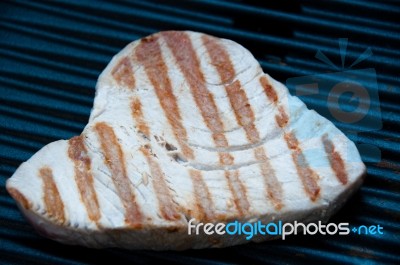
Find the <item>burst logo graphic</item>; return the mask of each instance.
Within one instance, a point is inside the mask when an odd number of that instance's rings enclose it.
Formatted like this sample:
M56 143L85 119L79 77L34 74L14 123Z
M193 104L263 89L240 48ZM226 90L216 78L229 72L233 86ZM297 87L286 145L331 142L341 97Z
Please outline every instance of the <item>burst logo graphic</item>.
M363 132L378 130L382 128L381 114L380 110L376 72L374 68L360 69L352 69L359 64L374 54L369 47L353 62L348 65L346 61L347 41L346 37L339 39L339 53L341 61L341 66L336 65L322 52L318 50L315 57L336 71L331 73L297 77L287 79L286 84L296 96L300 97L306 103L308 107L317 111L317 112L331 121L338 127L352 140L356 143L357 147L361 154L364 162L379 162L381 158L381 154L379 148L370 143L366 143L360 144L359 137Z

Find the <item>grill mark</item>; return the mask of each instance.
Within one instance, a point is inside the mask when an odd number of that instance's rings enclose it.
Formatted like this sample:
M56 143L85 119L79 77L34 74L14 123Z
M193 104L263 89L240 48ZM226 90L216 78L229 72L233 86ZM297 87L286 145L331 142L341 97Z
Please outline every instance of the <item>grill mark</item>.
M266 76L261 76L259 80L264 90L264 91L268 98L269 99L275 104L278 102L278 96L276 92L272 86L269 82Z
M244 215L248 210L250 206L247 197L247 193L246 189L242 183L239 178L239 174L238 170L233 171L229 171L225 170L224 174L228 184L229 189L233 197L234 203L239 215ZM228 153L219 153L219 160L222 165L234 165L234 158Z
M202 116L207 126L213 134L213 138L217 140L218 144L223 145L229 145L223 133L224 131L223 124L219 116L217 107L214 99L212 95L205 86L205 80L203 74L200 69L200 64L190 39L185 32L163 32L162 34L173 54L180 69L189 85L190 88L197 106L200 110Z
M234 158L228 153L219 153L219 158L220 164L225 165L233 165L234 162Z
M150 151L146 146L142 146L140 149L146 159L149 166L150 172L152 176L152 183L155 190L156 196L158 201L161 214L163 218L170 221L174 220L178 220L180 218L180 214L176 211L176 206L173 201L171 193L168 187L163 173L159 164L155 160L152 155Z
M135 85L135 81L130 60L128 57L123 57L117 64L113 69L111 73L116 82L120 85L128 88L133 89Z
M136 197L132 188L126 171L124 154L116 136L112 128L104 122L99 122L94 127L101 145L102 151L104 155L105 163L111 172L113 182L116 188L117 193L120 198L124 208L125 208L125 222L134 228L140 228L142 225L142 221L143 217L139 206L136 201Z
M242 88L239 80L233 81L235 74L234 68L229 55L222 45L217 42L215 38L204 36L202 36L203 42L211 59L211 63L215 66L223 83L228 83L225 88L227 94L238 124L244 128L247 138L252 143L260 142L260 136L258 131L254 124L255 120L255 116L245 92ZM268 159L264 147L259 147L254 150L254 152L256 159L261 162L260 167L269 200L271 201L275 209L279 210L283 207L282 198L283 190Z
M251 143L255 143L260 141L260 136L257 129L254 124L255 118L245 91L241 87L239 80L235 80L232 84L226 86L225 89L228 95L229 100L234 111L238 124L243 127L246 133L248 139ZM226 57L227 63L231 64L229 57ZM218 71L223 72L222 69ZM227 53L226 56L230 56Z
M216 40L216 38L203 35L202 38L203 44L206 48L211 60L211 64L216 68L219 74L222 84L230 84L235 77L235 70L230 60L229 55L226 51Z
M195 219L207 221L212 220L214 214L214 210L213 212L214 207L209 190L204 180L200 171L192 169L190 169L189 172L193 182L193 188L195 199L195 206L197 209L198 217Z
M289 132L284 134L284 137L287 144L292 153L292 158L299 176L302 182L304 188L307 194L312 201L316 201L319 196L320 192L320 188L317 182L319 178L318 174L312 170L309 166L307 161L300 147L297 139L293 133Z
M177 101L172 89L171 82L168 75L168 68L162 57L161 49L158 42L158 38L156 36L152 36L143 39L136 49L136 55L137 59L144 67L147 75L155 90L157 97L171 127L172 127L174 135L180 146L185 157L192 159L194 158L193 150L188 146L187 141L188 143L187 133L183 125Z
M236 171L225 171L225 176L228 181L228 185L230 190L232 193L234 201L234 203L238 211L239 215L244 215L248 210L250 206L250 205L247 199L247 193L246 189L242 183L239 178L239 174L238 170L234 170Z
M146 73L156 92L157 96L166 116L168 121L172 128L176 139L182 149L183 155L190 159L194 159L194 153L187 143L187 132L183 125L177 100L173 93L171 83L168 74L168 69L163 59L160 47L157 38L153 36L142 40L141 44L136 49L136 56L138 61L144 65ZM202 195L207 194L207 198L199 200L201 197L195 195L196 205L200 205L198 206L200 216L205 216L210 219L212 218L213 214L212 200L207 187L200 172L195 174L191 171L189 171L194 188L198 186L200 182L203 186L201 190L204 191ZM144 121L142 111L135 111L135 106L138 110L140 105L133 103L133 116L143 128L142 129L149 134L149 129Z
M225 133L212 133L212 137L214 142L216 145L216 147L228 147L228 142L224 134Z
M328 140L328 136L325 133L322 138L323 143L325 151L328 157L331 167L335 173L335 174L337 178L343 185L347 184L348 180L348 175L345 168L345 165L340 155L335 149L335 147L333 143L329 138Z
M143 133L148 139L150 136L150 130L146 122L145 122L142 110L142 106L140 101L138 98L134 98L131 104L131 109L132 115L135 121L139 131L139 132Z
M231 105L234 111L236 119L239 125L243 127L246 133L248 139L251 143L255 143L260 141L259 133L255 126L254 122L255 120L255 116L249 102L245 92L241 87L241 83L237 80L230 84L225 87ZM225 52L224 56L228 56L226 58L231 64L230 60L229 55ZM217 68L222 77L223 70ZM208 50L213 54L218 52L218 50L216 51ZM223 49L221 46L219 49Z
M285 111L285 110L282 105L278 105L278 96L275 90L271 84L269 82L266 76L262 76L259 80L261 84L268 99L273 102L274 105L277 105L278 110L278 114L275 115L275 119L277 123L280 128L284 128L288 123L289 121L289 117Z
M265 149L262 147L257 147L254 152L255 156L258 161L263 161L260 164L261 171L263 176L264 184L266 188L268 197L276 210L281 210L284 205L282 200L283 190L281 185L276 176L275 171L273 168L266 155Z
M54 180L52 169L46 166L47 167L42 167L39 171L39 175L43 182L44 202L47 214L52 218L54 218L58 222L62 224L65 222L64 204L61 198L57 187Z
M81 136L70 139L69 142L68 155L74 163L75 179L80 196L81 200L83 203L90 219L91 220L97 223L101 216L100 209L93 181L93 176L91 172L91 161Z
M11 188L7 187L7 190L10 195L25 209L27 210L31 209L32 205L30 201L20 192L16 189L15 188Z
M180 218L180 214L176 211L176 207L172 199L171 193L164 178L164 174L161 169L159 164L154 160L150 150L143 145L140 149L147 161L152 177L152 183L155 190L156 195L162 217L168 220L176 220ZM144 118L142 108L141 102L138 98L134 98L131 105L132 115L140 131L148 138L150 137L150 129L147 124Z
M278 114L276 114L275 118L277 123L280 128L284 128L288 123L289 122L289 118L283 107L284 106L279 105L278 108Z
M284 132L284 138L291 153L292 159L295 165L298 174L304 188L307 194L312 201L316 201L319 196L320 192L320 188L317 182L319 178L318 174L311 169L305 157L297 139L292 132ZM260 77L260 82L268 99L272 101L274 105L276 105L278 109L278 114L276 114L275 119L278 126L284 130L284 127L289 123L289 117L282 105L278 105L278 96L272 85L269 82L266 76Z
M197 107L198 107L206 125L212 133L212 137L217 147L228 147L228 141L223 133L224 127L219 115L215 101L212 95L206 87L204 76L200 69L200 64L190 39L186 33L182 32L173 32L163 32L162 35L171 51L180 69L189 85ZM234 197L235 205L240 215L249 209L242 207L249 204L243 187L234 191L233 186L232 179L229 174L225 174L229 186L232 194ZM221 165L229 165L233 163L234 159L230 154L226 153L219 154ZM230 75L230 74L228 69L225 76L228 80ZM242 182L238 179L238 185L243 186Z

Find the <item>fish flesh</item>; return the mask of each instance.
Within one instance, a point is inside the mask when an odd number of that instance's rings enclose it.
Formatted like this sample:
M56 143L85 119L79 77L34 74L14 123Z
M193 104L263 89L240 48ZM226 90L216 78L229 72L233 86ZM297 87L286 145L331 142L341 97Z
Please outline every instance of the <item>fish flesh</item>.
M197 223L259 222L304 222L327 221L361 185L366 169L354 144L328 120L308 108L282 84L263 72L259 64L249 51L233 41L191 31L164 31L132 42L114 57L98 79L94 104L89 120L81 135L48 144L20 166L6 184L7 189L25 216L40 234L60 242L96 248L117 247L130 249L179 250L193 248L224 247L246 243L246 236L188 234L188 221L194 218ZM257 242L277 238L262 234L251 239Z

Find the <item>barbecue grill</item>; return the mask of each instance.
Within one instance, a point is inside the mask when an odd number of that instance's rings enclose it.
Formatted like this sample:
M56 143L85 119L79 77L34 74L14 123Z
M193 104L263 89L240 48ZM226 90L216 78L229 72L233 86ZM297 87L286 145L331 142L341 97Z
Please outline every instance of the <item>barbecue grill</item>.
M116 263L143 264L151 262L185 264L242 264L333 263L400 264L400 164L398 160L400 145L399 129L400 113L400 32L400 3L395 1L384 3L380 1L287 1L127 1L0 1L0 230L0 264L92 264L105 261ZM383 227L384 235L361 234L339 235L290 236L286 239L219 249L192 250L180 252L129 251L116 249L97 250L74 246L66 246L38 236L20 213L15 203L5 190L5 182L20 164L46 144L59 139L67 139L79 134L87 122L93 102L97 77L114 55L130 42L158 31L171 29L198 31L234 40L250 50L258 60L265 72L288 86L292 94L298 94L307 105L329 118L357 144L368 169L364 185L333 218L330 222L347 222L354 226L365 225L379 225ZM368 98L351 97L337 102L340 111L363 119L346 122L334 115L329 94L336 85L344 82L355 82L368 93ZM300 89L311 85L320 87L317 94L304 94ZM369 106L361 108L353 100L366 100Z

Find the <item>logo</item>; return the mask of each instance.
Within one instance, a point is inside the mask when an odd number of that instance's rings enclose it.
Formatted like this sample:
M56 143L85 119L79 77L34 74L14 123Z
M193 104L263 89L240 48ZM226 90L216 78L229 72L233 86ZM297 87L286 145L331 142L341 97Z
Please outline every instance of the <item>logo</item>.
M316 223L309 223L305 224L300 222L295 221L292 223L284 223L281 221L271 222L264 224L260 221L252 223L247 222L243 223L235 221L226 224L224 223L201 223L196 222L196 219L192 218L188 223L188 236L193 234L197 235L201 234L210 235L226 235L237 236L244 235L247 240L251 240L253 237L258 235L263 236L269 236L273 237L280 236L282 240L285 240L287 236L300 234L305 235L314 235L318 234L323 235L348 235L352 232L358 235L383 235L383 227L379 225L372 225L368 226L362 225L351 228L349 223L338 223L340 224L333 223L323 224L320 220Z
M318 50L315 57L322 62L335 70L336 72L306 76L296 77L287 79L286 84L289 89L312 109L332 122L346 134L351 140L355 142L364 162L380 162L381 158L381 153L378 147L371 144L359 143L359 136L364 132L379 130L382 128L382 123L378 92L378 86L377 81L376 72L373 68L363 69L352 69L361 62L369 58L373 54L370 48L367 49L353 62L347 67L346 57L347 45L348 41L345 37L339 40L339 49L341 61L341 67L337 66L322 52ZM352 158L350 154L346 159L351 162Z

